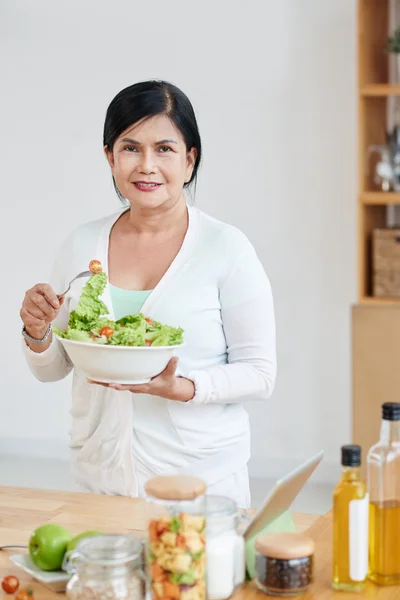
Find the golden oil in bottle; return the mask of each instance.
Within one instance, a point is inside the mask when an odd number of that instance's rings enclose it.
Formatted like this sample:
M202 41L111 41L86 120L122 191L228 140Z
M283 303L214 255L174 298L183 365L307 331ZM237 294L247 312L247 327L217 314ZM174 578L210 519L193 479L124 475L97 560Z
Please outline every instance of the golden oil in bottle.
M391 501L389 500L379 504L371 502L369 512L370 517L369 534L369 549L370 555L369 578L379 585L396 585L400 584L400 501Z
M368 578L377 584L383 586L400 584L400 403L390 403L382 404L382 417L380 439L378 443L371 447L367 456L369 504L369 567Z
M342 478L334 490L333 499L333 567L332 586L335 590L346 591L362 591L364 587L368 569L368 498L365 485L360 476L361 454L360 446L351 445L342 447Z

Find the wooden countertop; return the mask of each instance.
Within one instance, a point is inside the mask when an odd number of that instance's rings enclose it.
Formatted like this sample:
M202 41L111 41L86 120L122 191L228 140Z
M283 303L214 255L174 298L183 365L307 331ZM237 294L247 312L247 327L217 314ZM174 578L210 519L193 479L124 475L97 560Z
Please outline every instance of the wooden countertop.
M0 545L11 544L27 544L31 532L37 527L45 523L57 523L69 529L75 535L87 529L97 529L107 533L126 532L142 534L145 520L145 506L143 500L123 497L97 495L0 486ZM356 599L393 600L400 600L400 587L379 588L368 582L364 592L355 595L341 592L335 592L330 588L331 572L331 548L332 526L330 513L322 517L305 514L294 514L294 520L299 531L307 530L316 542L316 580L309 592L301 596L304 600L352 600ZM32 587L35 600L60 600L66 596L51 591L29 577L9 560L9 551L0 551L0 578L12 574L20 579L21 587ZM262 600L267 597L259 592L252 583L244 585L233 597L234 600ZM3 594L2 598L14 598ZM17 553L18 549L10 552Z

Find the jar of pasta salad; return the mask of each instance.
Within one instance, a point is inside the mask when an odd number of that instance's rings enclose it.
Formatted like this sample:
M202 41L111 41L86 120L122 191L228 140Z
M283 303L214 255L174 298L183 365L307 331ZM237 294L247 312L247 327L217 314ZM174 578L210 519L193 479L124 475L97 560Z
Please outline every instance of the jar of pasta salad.
M149 590L152 600L163 598L172 598L176 600L206 600L206 533L205 498L206 484L198 478L183 476L161 476L149 480L146 485L148 513L148 529L146 554Z

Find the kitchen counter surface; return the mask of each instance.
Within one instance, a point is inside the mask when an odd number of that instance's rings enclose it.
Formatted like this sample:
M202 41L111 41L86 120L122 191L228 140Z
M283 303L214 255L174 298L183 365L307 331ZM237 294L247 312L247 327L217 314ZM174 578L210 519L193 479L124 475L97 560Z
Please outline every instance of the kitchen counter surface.
M142 536L145 524L145 504L143 500L112 496L104 496L71 492L50 491L26 488L0 487L0 545L11 544L27 544L30 535L35 528L46 523L57 523L67 528L75 535L89 529L101 530L105 533L133 533ZM332 524L331 513L324 516L305 514L294 514L294 521L299 531L307 530L316 542L316 580L309 592L301 596L304 600L354 600L355 594L336 593L330 588L331 568L331 544ZM41 584L33 580L9 560L9 554L22 551L16 550L0 551L0 576L15 575L20 579L21 587L33 588L35 600L61 600L65 595L50 591ZM358 599L400 600L400 587L379 588L369 583L365 591L356 595ZM267 597L256 589L252 582L244 586L233 595L234 600L261 600ZM14 598L4 594L4 598Z

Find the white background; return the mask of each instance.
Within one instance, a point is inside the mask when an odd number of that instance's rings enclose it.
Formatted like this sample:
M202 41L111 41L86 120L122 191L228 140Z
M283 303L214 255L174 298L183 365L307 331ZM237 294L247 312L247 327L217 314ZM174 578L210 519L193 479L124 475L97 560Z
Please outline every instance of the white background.
M198 208L240 227L254 244L272 282L276 307L279 369L276 391L268 403L250 405L254 447L249 471L256 476L276 475L322 447L326 450L325 465L317 472L320 479L336 477L340 445L350 441L351 426L350 307L356 296L356 19L355 0L243 0L190 2L186 0L55 1L6 0L0 4L0 144L2 231L0 236L2 327L0 390L0 453L18 452L33 455L67 456L70 380L52 384L39 384L28 371L21 354L19 309L26 287L47 279L57 247L74 226L115 211L119 206L102 151L102 127L107 106L117 91L141 79L166 78L182 88L194 104L204 145L204 159L196 199Z

